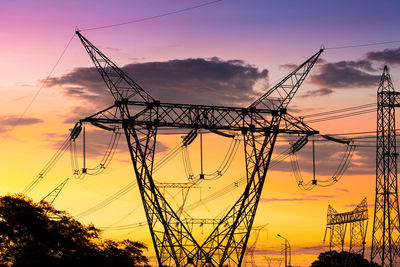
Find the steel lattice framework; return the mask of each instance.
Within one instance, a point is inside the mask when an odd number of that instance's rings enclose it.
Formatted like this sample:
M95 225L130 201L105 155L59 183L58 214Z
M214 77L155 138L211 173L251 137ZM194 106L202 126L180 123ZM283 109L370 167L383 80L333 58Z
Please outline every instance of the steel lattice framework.
M330 230L329 237L330 242L329 247L330 251L337 249L344 250L344 246L346 231L348 225L350 228L350 239L349 252L361 254L364 257L365 245L365 240L368 224L368 209L367 200L365 197L360 204L356 206L354 210L350 212L339 213L330 205L328 205L327 219L327 223L324 240L325 241L327 231Z
M257 244L260 234L260 232L264 229L267 224L259 226L253 226L252 230L255 235L255 237L253 242L249 247L248 245L247 250L245 254L245 258L244 260L245 266L247 266L256 267L255 258L254 253L255 255L256 245Z
M53 204L55 200L58 196L66 184L69 180L69 178L66 179L54 189L44 197L41 201L45 201L49 203L49 204Z
M376 261L382 266L398 266L400 257L399 244L400 235L397 177L397 162L398 154L396 150L395 110L395 108L400 106L399 102L400 92L395 91L389 74L387 66L385 66L379 85L377 95L377 128L376 173L376 191L373 232L372 240L371 259Z
M276 139L279 133L310 135L319 133L288 113L286 108L322 52L322 49L307 60L250 106L245 108L165 103L155 100L82 35L78 31L77 34L116 101L113 105L80 121L95 123L99 125L118 125L124 129L137 180L157 258L160 266L240 266L242 262L264 183ZM193 129L222 130L241 133L244 139L245 157L247 173L247 183L243 193L202 244L198 243L187 227L168 203L155 184L152 174L157 131L161 127Z

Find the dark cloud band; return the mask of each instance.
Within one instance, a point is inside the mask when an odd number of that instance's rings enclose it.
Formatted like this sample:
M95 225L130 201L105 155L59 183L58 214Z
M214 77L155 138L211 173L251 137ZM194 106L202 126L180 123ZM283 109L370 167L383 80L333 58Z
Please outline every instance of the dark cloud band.
M261 70L253 66L247 64L240 60L231 60L225 61L215 57L210 59L197 58L195 59L173 60L162 62L153 62L129 64L121 68L155 98L165 102L180 102L196 104L231 105L244 105L252 102L258 95L253 89L254 85L260 80L267 80L269 71L265 69ZM95 68L77 68L72 71L60 77L53 78L48 81L48 86L60 86L64 94L70 97L77 98L96 105L104 105L109 104L112 100L110 95Z

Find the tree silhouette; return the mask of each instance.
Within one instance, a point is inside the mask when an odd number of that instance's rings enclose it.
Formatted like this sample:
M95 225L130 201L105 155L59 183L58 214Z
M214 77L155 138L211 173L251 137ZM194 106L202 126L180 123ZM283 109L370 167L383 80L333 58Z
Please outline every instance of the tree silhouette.
M318 259L312 263L311 267L344 267L348 266L349 267L379 267L379 265L375 263L371 263L367 260L363 258L360 254L346 252L328 251L327 252L323 252L319 254Z
M48 203L43 201L36 203L21 194L0 197L0 266L148 266L148 260L143 254L143 250L148 248L142 243L126 240L120 241L104 240L100 238L100 230L91 225L85 226L65 212L57 210Z

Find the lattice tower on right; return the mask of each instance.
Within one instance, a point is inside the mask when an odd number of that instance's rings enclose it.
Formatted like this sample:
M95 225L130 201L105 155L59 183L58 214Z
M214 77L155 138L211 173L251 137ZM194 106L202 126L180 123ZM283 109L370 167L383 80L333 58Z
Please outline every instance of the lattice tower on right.
M376 262L383 267L390 266L399 266L400 260L399 240L400 236L399 221L399 210L397 180L397 162L398 154L396 150L395 108L400 106L400 92L395 91L389 74L387 66L385 66L379 85L377 95L377 133L376 156L376 192L373 229L372 237L371 260Z

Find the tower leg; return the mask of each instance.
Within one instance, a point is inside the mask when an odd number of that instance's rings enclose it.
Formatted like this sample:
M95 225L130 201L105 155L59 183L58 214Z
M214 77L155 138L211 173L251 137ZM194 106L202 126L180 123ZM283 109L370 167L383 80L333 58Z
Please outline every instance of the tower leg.
M196 242L189 231L176 214L165 199L156 186L153 180L152 173L157 130L157 127L149 127L145 128L129 126L124 128L127 139L132 160L138 182L138 186L140 191L148 223L155 249L158 262L160 266L179 266L194 265L197 263L190 261L196 257L195 253L202 253L200 247Z

